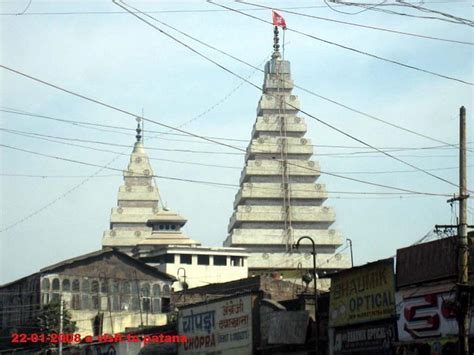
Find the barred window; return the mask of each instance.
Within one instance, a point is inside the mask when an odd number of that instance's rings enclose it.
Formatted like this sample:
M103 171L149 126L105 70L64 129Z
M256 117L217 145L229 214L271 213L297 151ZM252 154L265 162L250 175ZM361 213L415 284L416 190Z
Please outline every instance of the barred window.
M82 286L82 292L87 293L91 292L90 291L90 284L89 280L85 279L84 281L83 279Z
M55 290L60 290L60 282L58 278L54 278L56 279L53 279L52 285L52 289Z
M79 292L80 290L80 281L78 279L74 279L72 285L72 291L75 292Z
M42 290L47 291L49 291L50 287L50 280L48 278L44 278L42 281Z
M95 281L92 281L91 286L91 291L94 295L95 294L99 292L99 282L97 280L93 280Z
M71 286L70 281L69 279L64 279L62 283L62 287L63 291L69 291L71 290Z

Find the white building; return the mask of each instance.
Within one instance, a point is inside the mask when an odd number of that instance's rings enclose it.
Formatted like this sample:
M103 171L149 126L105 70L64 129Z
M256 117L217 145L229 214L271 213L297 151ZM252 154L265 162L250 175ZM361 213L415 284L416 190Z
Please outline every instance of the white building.
M184 273L186 273L186 282L189 287L203 286L211 283L231 281L248 277L247 260L248 255L243 248L220 248L201 247L199 242L189 238L184 234L183 229L187 221L184 217L160 205L160 192L153 179L153 171L151 166L141 138L140 122L137 129L137 140L133 149L128 167L124 172L124 185L119 187L117 207L112 209L110 223L110 229L104 233L102 243L103 247L113 247L121 251L141 260L174 277L180 277L180 281L184 282ZM182 282L174 284L176 290L182 289Z
M204 247L175 246L171 245L160 249L141 247L136 249L138 250L133 256L164 273L175 276L178 280L174 285L174 290L179 291L185 287L192 288L201 286L205 286L212 283L219 283L246 278L248 274L247 259L248 255L244 248Z
M311 241L303 240L299 251L291 250L294 244L301 236L308 236L316 243L317 267L319 271L330 271L350 267L350 262L347 255L336 253L336 249L343 243L343 236L330 226L336 221L335 211L324 204L328 196L325 185L316 182L320 175L319 163L311 158L314 152L311 140L305 136L307 128L304 118L298 115L300 104L297 96L292 94L293 84L290 68L290 62L281 58L278 42L278 31L275 26L274 52L271 60L266 63L263 90L257 109L257 116L245 158L245 166L241 174L239 190L235 197L234 210L228 225L228 237L224 242L224 246L245 247L249 253L249 274L268 274L272 272L280 272L285 279L300 279L302 269L313 269Z

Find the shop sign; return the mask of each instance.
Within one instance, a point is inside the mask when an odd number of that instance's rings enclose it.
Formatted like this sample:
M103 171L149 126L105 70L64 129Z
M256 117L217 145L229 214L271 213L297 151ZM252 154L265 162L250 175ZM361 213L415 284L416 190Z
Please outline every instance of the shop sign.
M394 284L393 259L386 259L359 267L346 270L338 273L331 278L330 309L329 323L331 327L336 327L359 323L371 322L372 321L395 317L395 301Z
M251 295L241 296L242 297L227 298L221 301L216 301L206 304L193 307L187 307L179 311L178 326L180 336L187 336L187 342L179 345L179 354L206 354L210 353L221 354L248 354L252 353L252 306Z
M374 325L360 326L354 326L347 328L340 328L335 330L334 339L334 348L335 354L342 354L356 352L361 352L375 350L380 350L389 349L391 342L396 341L396 325L394 321L386 323Z
M453 287L451 291L436 292L427 288L424 292L422 288L416 288L415 290L409 289L398 291L396 295L398 319L398 335L400 341L410 341L431 338L454 336L458 335L458 327L456 317L455 292ZM471 335L474 335L474 318L471 318Z

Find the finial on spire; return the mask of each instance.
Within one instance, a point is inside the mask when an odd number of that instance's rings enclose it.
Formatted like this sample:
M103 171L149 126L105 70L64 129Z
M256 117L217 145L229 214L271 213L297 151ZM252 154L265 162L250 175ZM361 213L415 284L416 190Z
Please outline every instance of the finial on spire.
M274 45L273 43L274 53L272 54L272 58L276 58L280 57L279 48L280 48L279 41L279 35L278 26L275 26L274 29Z
M142 135L141 134L142 130L140 124L142 119L139 117L136 118L137 124L137 130L136 128L137 136L136 134L137 143L141 142Z

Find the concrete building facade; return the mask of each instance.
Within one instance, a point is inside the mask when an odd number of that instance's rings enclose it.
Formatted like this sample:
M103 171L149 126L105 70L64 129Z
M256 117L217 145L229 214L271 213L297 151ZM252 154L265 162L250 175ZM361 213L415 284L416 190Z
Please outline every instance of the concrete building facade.
M165 273L175 276L179 280L174 284L173 291L179 291L185 288L192 288L247 278L248 274L247 259L248 253L242 248L202 247L168 246L160 249L139 247L133 256Z
M294 85L291 77L290 62L282 59L279 50L277 29L275 28L274 52L271 60L266 63L263 92L257 107L257 116L245 157L245 166L241 174L239 190L235 197L234 210L228 225L228 236L223 246L246 247L249 253L249 271L250 275L267 274L277 270L286 279L300 278L301 269L312 269L311 245L308 240L303 241L298 252L292 250L293 245L301 236L309 236L316 244L318 269L330 271L350 267L348 255L334 253L342 243L343 239L340 233L330 228L336 218L333 208L323 205L328 197L325 186L316 182L320 175L319 163L311 158L314 152L311 140L305 136L307 127L304 119L298 115L300 104L297 96L291 93Z
M76 332L83 336L122 332L127 329L142 326L163 325L167 323L167 313L171 311L171 295L173 282L177 279L124 254L111 249L105 249L73 258L44 268L38 272L0 287L0 329L7 331L13 329L17 332L33 333L35 329L35 319L42 314L45 306L50 303L63 301L66 310L70 313L72 321L76 323Z

